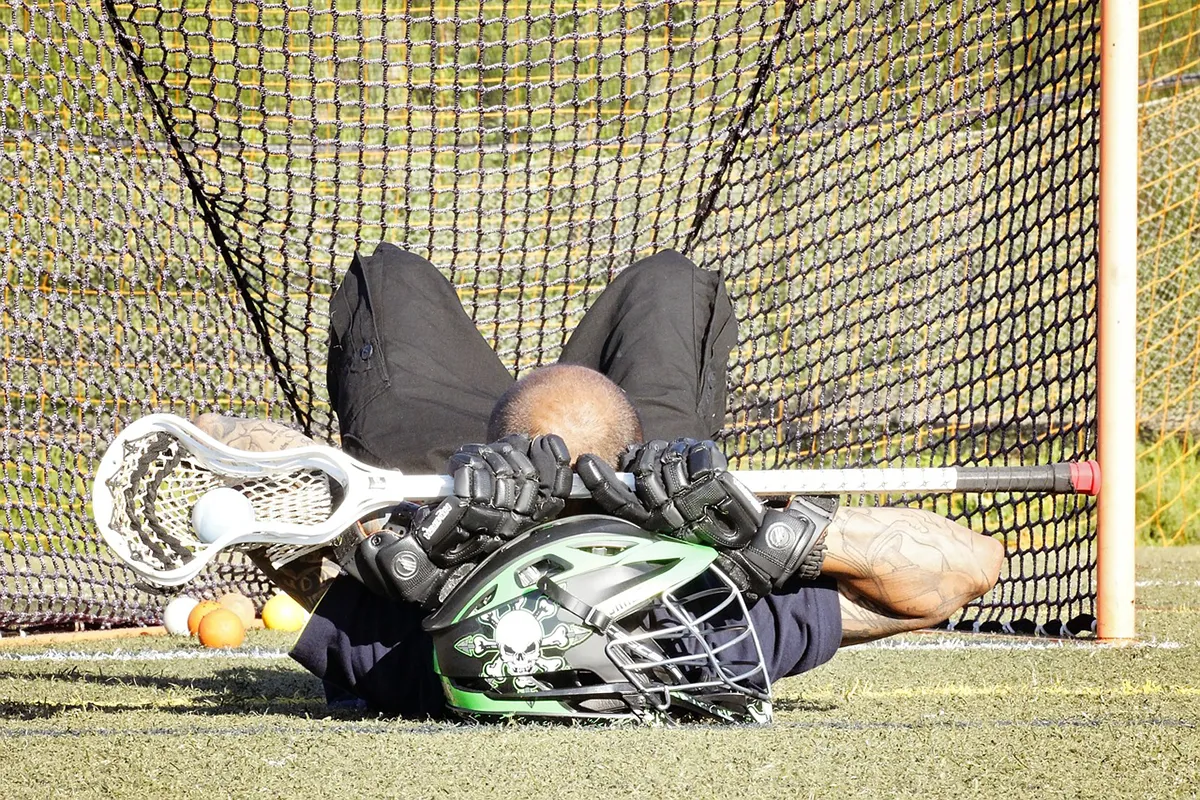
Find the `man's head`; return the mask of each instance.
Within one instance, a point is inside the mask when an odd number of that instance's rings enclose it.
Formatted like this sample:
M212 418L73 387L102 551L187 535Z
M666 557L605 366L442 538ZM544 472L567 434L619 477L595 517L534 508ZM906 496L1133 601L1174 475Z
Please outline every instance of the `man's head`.
M642 440L642 427L636 411L623 391L614 383L600 373L582 366L558 364L539 368L524 376L505 392L493 409L488 426L488 438L493 441L513 433L522 433L532 436L554 433L563 438L573 458L585 453L592 453L614 464L625 446Z

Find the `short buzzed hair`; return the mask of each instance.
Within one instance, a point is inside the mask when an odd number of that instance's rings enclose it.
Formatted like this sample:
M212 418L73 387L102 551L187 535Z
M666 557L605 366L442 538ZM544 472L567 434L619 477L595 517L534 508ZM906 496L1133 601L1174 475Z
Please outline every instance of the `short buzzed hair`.
M556 434L563 438L574 460L584 453L592 453L615 465L620 453L629 445L642 440L642 427L637 412L623 390L601 373L579 365L557 364L539 368L524 376L506 391L494 407L488 423L488 440L495 440L516 432L532 436Z

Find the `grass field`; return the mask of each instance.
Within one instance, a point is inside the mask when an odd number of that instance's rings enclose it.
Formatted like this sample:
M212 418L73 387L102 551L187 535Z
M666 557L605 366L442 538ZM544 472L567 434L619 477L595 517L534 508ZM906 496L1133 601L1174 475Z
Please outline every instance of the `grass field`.
M843 652L821 670L776 685L777 722L766 728L703 726L660 728L507 724L496 726L412 723L325 710L318 683L284 656L291 637L258 630L241 649L222 656L159 637L65 646L0 648L0 796L5 798L426 797L504 798L549 797L1003 797L1193 797L1200 788L1200 547L1144 548L1139 553L1140 641L1129 648L1044 640L922 634Z
M387 238L454 268L456 285L507 362L524 367L553 358L564 334L612 270L655 248L692 246L707 267L727 266L743 326L728 444L749 466L1060 460L1093 452L1092 354L1095 10L1091 2L846 4L773 2L387 3L380 0L322 0L307 6L233 1L17 3L0 35L0 67L9 78L0 107L0 225L10 244L0 262L0 420L5 482L0 500L0 623L6 627L117 619L145 596L111 589L111 567L97 564L85 484L107 435L147 411L269 413L329 434L333 421L324 398L325 300L351 252ZM1194 0L1142 2L1141 223L1139 532L1143 542L1194 543L1200 530L1200 469L1194 415L1198 267L1195 259L1200 125ZM1064 544L1091 527L1075 500L1017 504L990 496L969 511L969 522L1022 549L1043 590L1069 593L1090 580L1091 548ZM257 659L249 675L275 675L286 661ZM187 663L198 670L242 669L244 661ZM763 64L777 66L774 82L756 82Z

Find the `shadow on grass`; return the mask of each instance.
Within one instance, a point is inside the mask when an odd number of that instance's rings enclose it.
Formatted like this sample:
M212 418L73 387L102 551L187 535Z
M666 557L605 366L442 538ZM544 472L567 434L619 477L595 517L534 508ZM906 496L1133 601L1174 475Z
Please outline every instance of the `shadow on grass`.
M316 678L289 668L240 666L217 670L210 675L190 676L132 674L105 674L72 668L11 674L4 676L41 687L27 694L50 698L41 700L23 700L19 688L8 697L0 697L0 721L26 722L51 719L74 712L111 715L131 713L166 713L181 716L247 716L304 719L329 719L346 722L381 720L379 713L352 708L338 708L327 705L320 683ZM780 698L773 701L776 712L793 713L800 712L827 713L838 709L838 703L795 698ZM78 689L82 684L112 689L97 699L81 699ZM53 699L53 695L62 693L62 700ZM153 696L146 697L146 689L153 690ZM137 692L137 700L126 696Z
M0 720L24 721L53 718L60 714L77 711L119 714L129 712L163 712L184 715L271 715L302 718L332 718L346 721L377 719L379 714L359 710L331 708L327 705L319 682L314 678L289 669L265 667L237 667L217 671L210 676L178 677L162 675L105 675L72 669L54 673L30 673L8 676L40 685L76 686L86 684L113 688L112 701L79 699L77 692L71 691L71 698L62 700L28 701L13 697L0 699ZM123 701L121 690L152 689L165 694L140 701Z

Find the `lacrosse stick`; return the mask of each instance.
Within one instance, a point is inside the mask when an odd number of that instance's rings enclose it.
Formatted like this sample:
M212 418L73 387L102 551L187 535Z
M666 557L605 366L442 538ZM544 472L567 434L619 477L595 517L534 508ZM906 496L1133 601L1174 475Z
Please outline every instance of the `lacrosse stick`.
M171 587L192 580L221 549L271 546L318 546L330 541L361 519L405 500L432 500L453 493L453 480L449 476L413 475L370 467L333 448L317 445L272 452L244 451L224 445L179 416L156 414L135 421L112 442L99 464L93 484L93 515L103 539L130 568L152 583ZM758 495L1025 491L1096 494L1100 475L1094 461L1041 466L1010 467L736 471L737 478L750 490ZM207 495L219 489L252 509L235 524L223 526L218 535L199 536L193 526L192 509ZM589 498L586 488L577 477L570 496ZM621 478L633 487L633 476L624 473Z

